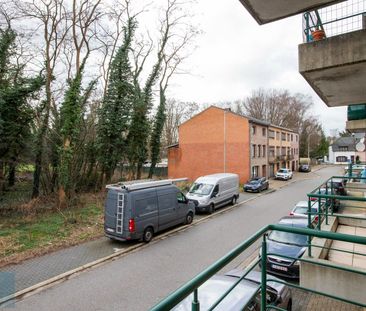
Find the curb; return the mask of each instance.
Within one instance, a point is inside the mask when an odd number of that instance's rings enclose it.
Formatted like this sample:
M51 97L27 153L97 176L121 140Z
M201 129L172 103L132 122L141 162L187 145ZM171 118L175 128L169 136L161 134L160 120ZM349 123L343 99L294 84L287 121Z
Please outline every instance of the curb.
M70 278L70 277L88 269L92 268L107 262L112 261L137 250L148 246L148 244L138 244L104 257L78 267L36 284L0 299L0 307L8 302L14 302L13 300L26 297L30 294L38 292L52 285ZM214 217L230 211L237 207L260 197L274 192L277 190L292 184L298 181L305 180L304 178L300 180L292 180L291 182L287 182L277 188L273 188L264 193L260 193L250 198L231 206L229 206L214 213L201 218L191 224L176 228L160 235L153 240L150 244L154 244L177 232L183 232L189 228ZM252 256L250 255L248 259ZM316 170L322 169L320 168Z

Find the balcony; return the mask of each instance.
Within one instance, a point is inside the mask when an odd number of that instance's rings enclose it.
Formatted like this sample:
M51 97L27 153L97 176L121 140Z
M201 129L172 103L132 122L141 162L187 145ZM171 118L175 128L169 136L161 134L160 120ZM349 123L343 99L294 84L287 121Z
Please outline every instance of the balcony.
M299 71L306 80L323 101L330 107L360 104L366 102L366 90L365 86L366 76L366 20L364 7L357 7L356 1L349 1L314 12L309 12L304 15L304 39L306 43L299 45ZM324 38L316 41L312 34L315 29L324 30ZM339 12L345 12L343 16Z
M361 133L366 132L366 104L362 104L360 105L356 105L348 106L348 113L347 111L348 120L346 124L346 129L352 133L363 132Z
M341 0L311 0L297 1L275 0L267 1L269 0L239 0L258 23L259 24L263 24L301 13L311 10L329 5L335 3L343 1Z

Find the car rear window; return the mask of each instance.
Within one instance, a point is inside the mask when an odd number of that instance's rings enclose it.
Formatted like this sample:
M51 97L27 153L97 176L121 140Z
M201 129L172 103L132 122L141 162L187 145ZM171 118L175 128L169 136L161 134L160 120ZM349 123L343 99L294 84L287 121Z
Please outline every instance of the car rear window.
M307 243L307 236L303 235L285 232L277 231L272 231L268 238L271 240L278 242L283 243L305 246Z
M303 214L307 215L308 209L307 207L301 206L297 206L299 207L295 207L294 212L298 214ZM312 206L311 211L312 213L316 213L317 211L317 209L313 207Z

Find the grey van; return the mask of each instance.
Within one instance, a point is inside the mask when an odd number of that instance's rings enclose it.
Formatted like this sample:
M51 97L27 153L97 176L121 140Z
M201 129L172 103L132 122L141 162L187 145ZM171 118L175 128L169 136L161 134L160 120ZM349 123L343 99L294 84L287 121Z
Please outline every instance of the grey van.
M140 239L146 242L150 242L154 234L160 231L182 223L187 224L192 223L195 212L195 204L187 199L183 193L173 184L174 180L162 180L160 181L134 182L132 183L109 185L107 186L108 192L105 204L105 222L104 227L105 235L112 239L124 241L131 240Z

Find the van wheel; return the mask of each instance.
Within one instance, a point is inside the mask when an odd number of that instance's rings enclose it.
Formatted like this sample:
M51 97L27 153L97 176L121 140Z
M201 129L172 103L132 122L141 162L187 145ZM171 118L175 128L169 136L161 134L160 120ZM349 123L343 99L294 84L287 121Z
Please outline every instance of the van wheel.
M192 223L193 219L193 214L190 212L189 212L186 217L185 221L185 225L186 223L187 225Z
M234 195L231 201L231 205L235 205L237 201L237 197L235 196Z
M152 240L153 236L153 229L150 227L149 227L145 229L143 236L143 240L145 243L149 243Z
M209 214L213 214L215 210L215 209L213 202L210 206L208 213L209 211Z

